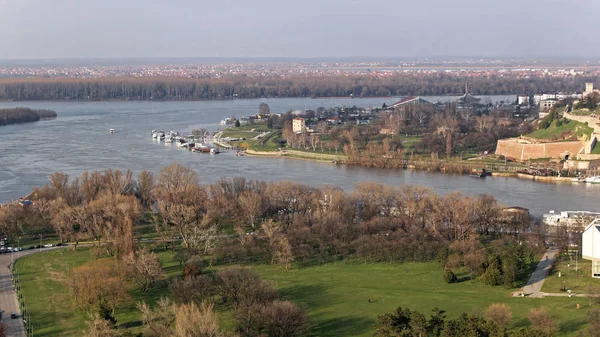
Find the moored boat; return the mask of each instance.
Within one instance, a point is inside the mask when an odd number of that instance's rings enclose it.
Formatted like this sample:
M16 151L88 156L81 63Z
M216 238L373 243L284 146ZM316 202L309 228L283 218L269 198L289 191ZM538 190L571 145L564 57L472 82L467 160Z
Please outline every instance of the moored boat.
M587 177L585 180L586 183L591 184L600 184L600 176L593 176L591 177Z

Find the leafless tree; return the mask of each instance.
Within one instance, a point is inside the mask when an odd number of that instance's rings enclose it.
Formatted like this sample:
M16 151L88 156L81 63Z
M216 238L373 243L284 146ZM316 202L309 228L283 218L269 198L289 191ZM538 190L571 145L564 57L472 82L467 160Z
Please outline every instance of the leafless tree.
M218 319L212 304L203 303L199 304L193 303L189 303L180 305L176 313L175 326L173 337L218 337L223 336L223 333L219 331Z
M490 321L495 323L497 325L502 328L506 328L512 319L512 314L511 309L508 305L501 303L494 303L489 306L485 311L485 318Z
M127 275L138 284L143 292L148 292L152 285L158 281L165 279L165 273L161 266L158 256L153 252L151 252L146 249L142 249L124 258L124 262L127 268Z

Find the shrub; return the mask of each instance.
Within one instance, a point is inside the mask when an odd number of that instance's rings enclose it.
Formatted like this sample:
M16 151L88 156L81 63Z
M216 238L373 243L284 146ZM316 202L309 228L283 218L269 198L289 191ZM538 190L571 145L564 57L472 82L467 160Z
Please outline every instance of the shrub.
M455 274L452 270L448 269L446 269L444 273L444 281L449 284L457 282L457 278Z

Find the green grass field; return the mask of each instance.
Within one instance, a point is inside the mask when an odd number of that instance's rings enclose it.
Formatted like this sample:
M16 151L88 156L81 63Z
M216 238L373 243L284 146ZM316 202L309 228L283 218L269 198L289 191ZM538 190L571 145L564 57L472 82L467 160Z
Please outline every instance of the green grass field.
M510 297L511 290L501 287L488 287L476 280L460 279L466 277L459 274L460 283L447 284L442 281L442 269L435 263L380 264L346 263L338 263L294 269L286 271L277 266L263 265L253 267L262 278L273 282L281 292L283 298L292 300L307 310L311 319L315 336L372 336L377 315L392 311L398 306L404 306L428 314L433 307L439 307L447 311L449 317L455 317L462 312L480 312L493 303L507 303L513 310L512 329L528 326L527 314L531 308L544 306L551 312L561 329L561 336L574 336L576 331L586 327L587 299L553 298L535 299ZM79 336L85 328L86 314L77 309L68 287L68 271L92 259L87 248L76 252L66 250L47 252L26 257L17 262L16 268L20 274L25 300L35 327L34 336ZM169 295L166 284L157 286L148 294L143 294L129 283L131 298L116 310L116 317L120 326L139 331L140 327L139 315L134 305L143 299L153 304L161 296ZM172 252L160 252L161 261L169 276L174 276L180 272L180 268L172 259ZM222 325L230 328L232 324L230 312L219 308ZM575 309L578 302L582 303L582 310Z
M541 139L560 140L566 138L572 138L576 139L581 137L585 135L589 140L589 136L593 133L593 129L586 124L571 120L569 123L564 123L560 126L556 126L556 121L553 121L549 127L545 129L538 130L526 136L534 138Z
M567 256L561 255L558 259L556 264L544 284L542 291L550 293L560 293L561 286L565 285L567 290L571 290L575 293L586 293L588 285L600 286L600 281L591 277L591 261L579 258L576 264L574 258L572 259ZM579 272L575 270L576 266Z

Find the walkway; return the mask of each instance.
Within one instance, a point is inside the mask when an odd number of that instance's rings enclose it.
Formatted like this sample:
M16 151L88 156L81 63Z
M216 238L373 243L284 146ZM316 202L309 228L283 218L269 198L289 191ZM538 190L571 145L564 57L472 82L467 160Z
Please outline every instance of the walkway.
M558 253L558 249L553 247L547 250L542 258L538 264L535 270L526 284L523 288L522 292L524 296L536 298L544 297L544 293L541 292L542 287L546 277L550 271L551 266L554 262ZM514 295L516 297L521 296L521 292L515 292Z

